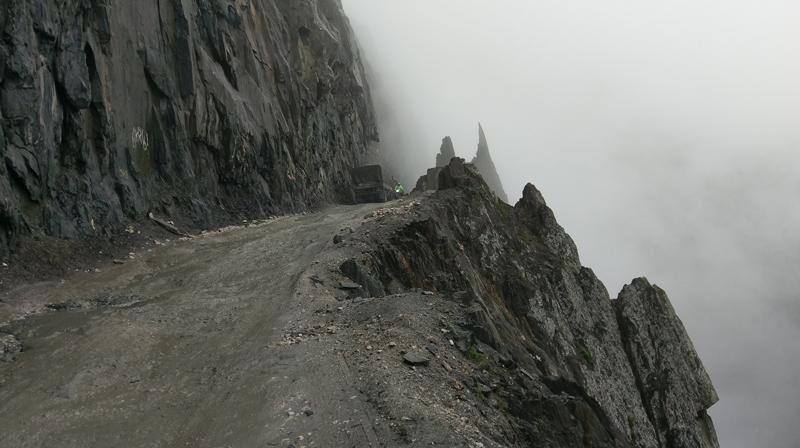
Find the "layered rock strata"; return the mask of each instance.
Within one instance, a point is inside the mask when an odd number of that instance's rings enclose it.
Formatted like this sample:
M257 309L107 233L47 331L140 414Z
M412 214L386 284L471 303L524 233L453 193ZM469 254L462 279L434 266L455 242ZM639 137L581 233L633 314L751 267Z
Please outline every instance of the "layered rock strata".
M208 226L224 219L296 211L345 196L350 184L349 170L377 137L369 90L357 46L339 0L278 0L72 1L0 1L0 251L6 252L20 233L39 233L64 238L101 235L152 210L198 226Z

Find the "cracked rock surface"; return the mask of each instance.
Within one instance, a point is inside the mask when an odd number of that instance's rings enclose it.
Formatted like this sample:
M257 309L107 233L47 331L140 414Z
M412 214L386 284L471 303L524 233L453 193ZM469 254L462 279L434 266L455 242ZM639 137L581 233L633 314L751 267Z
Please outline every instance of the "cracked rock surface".
M656 430L662 447L695 447L702 448L719 446L713 424L706 410L718 401L718 396L680 320L676 315L665 292L641 277L625 287L615 304L624 345L637 379L643 402Z
M169 0L0 1L0 257L9 250L19 235L38 232L61 238L103 235L153 210L186 226L207 227L229 220L298 211L346 196L350 182L349 171L377 137L370 95L357 46L339 0Z

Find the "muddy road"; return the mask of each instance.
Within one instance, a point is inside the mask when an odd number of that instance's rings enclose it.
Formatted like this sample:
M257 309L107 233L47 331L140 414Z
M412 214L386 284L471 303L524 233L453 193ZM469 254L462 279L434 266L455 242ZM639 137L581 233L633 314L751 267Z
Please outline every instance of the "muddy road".
M338 261L320 262L321 255L334 246L333 235L359 225L365 215L380 207L373 205L332 208L317 214L279 218L259 225L216 233L170 244L139 255L122 265L108 265L93 273L81 273L64 280L20 287L4 295L0 304L0 331L16 336L24 348L12 362L0 362L0 447L247 447L292 446L378 446L362 398L354 388L346 362L336 354L335 341L327 344L299 344L293 342L307 336L286 329L305 329L308 316L340 309L330 291L323 298L314 287L318 281L336 282L332 268Z

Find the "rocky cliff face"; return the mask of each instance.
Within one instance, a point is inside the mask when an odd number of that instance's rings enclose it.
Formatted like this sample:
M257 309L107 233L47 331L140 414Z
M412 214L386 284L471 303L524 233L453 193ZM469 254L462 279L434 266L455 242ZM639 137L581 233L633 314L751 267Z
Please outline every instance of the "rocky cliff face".
M467 316L452 331L454 343L470 358L480 362L473 379L490 405L480 412L493 422L487 426L498 446L686 448L718 446L712 423L705 411L718 399L686 333L663 291L641 279L634 281L614 301L591 270L582 266L574 242L556 220L539 191L531 184L525 188L522 199L513 207L499 201L474 167L456 158L438 174L438 192L428 192L407 212L382 219L367 235L378 245L361 249L357 281L379 282L383 288L369 288L390 294L421 288L462 303Z
M219 219L299 210L342 195L349 185L349 170L377 136L369 92L355 41L339 0L216 0L134 1L92 0L69 1L43 0L34 2L0 1L0 251L6 251L19 233L37 232L68 238L101 234L153 210L206 227Z

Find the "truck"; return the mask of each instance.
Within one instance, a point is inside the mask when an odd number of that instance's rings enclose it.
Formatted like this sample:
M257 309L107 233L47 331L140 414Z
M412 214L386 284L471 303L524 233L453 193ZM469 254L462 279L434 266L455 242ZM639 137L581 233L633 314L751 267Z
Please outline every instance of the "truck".
M351 175L353 183L353 198L355 203L381 203L396 199L398 194L395 191L395 186L391 185L384 180L382 167L379 165L368 165L351 169Z

